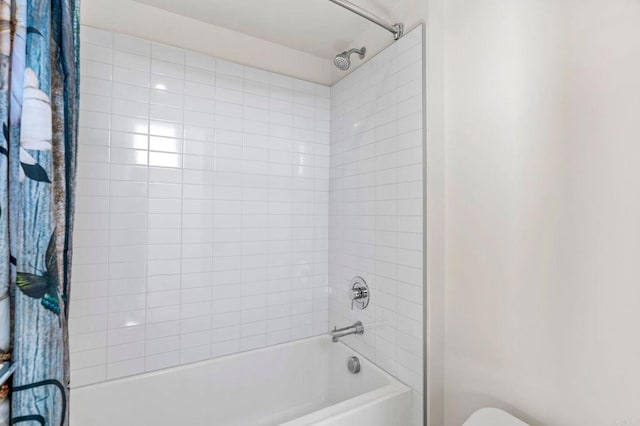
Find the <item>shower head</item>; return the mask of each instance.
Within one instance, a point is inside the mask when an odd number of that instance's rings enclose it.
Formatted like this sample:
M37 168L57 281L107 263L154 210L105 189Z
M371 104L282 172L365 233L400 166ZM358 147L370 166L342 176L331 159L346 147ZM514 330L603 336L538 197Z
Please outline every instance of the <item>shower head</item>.
M337 68L343 71L349 70L351 64L350 59L350 54L356 53L359 55L360 59L364 59L366 52L366 48L362 47L361 49L350 49L349 51L345 51L337 55L334 59L334 63Z
M344 71L349 69L350 65L350 60L347 52L346 51L342 53L337 55L334 59L334 63L337 68Z

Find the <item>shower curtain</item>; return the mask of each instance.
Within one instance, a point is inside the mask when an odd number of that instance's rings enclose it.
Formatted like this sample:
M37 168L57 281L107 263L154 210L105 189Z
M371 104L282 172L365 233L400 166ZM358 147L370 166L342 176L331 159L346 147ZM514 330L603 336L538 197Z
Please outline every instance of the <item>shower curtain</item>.
M79 27L78 0L0 0L0 301L0 363L10 358L16 366L11 389L5 386L0 391L0 425L17 424L68 425L68 393L69 373L67 321L71 258L78 108L78 31Z

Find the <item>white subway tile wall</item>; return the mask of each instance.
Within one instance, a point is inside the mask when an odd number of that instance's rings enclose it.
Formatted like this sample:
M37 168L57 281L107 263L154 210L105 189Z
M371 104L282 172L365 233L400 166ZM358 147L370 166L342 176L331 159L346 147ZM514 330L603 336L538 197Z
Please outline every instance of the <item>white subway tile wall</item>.
M413 388L416 425L422 420L423 280L423 193L422 28L416 29L331 88L119 34L83 27L79 166L71 315L72 386L80 386L325 333L329 325L344 326L361 319L367 329L363 337L346 337L344 341ZM364 277L372 289L371 305L364 311L350 310L350 279L357 275Z
M361 319L365 327L364 336L348 336L342 340L414 389L414 425L422 425L423 359L423 126L423 61L423 34L420 26L331 88L330 195L329 279L330 287L330 326L342 327ZM370 287L372 300L366 310L351 310L349 292L353 276L362 276Z
M127 36L83 27L81 53L81 104L77 204L70 327L73 387L174 366L324 333L328 330L328 284L330 88Z

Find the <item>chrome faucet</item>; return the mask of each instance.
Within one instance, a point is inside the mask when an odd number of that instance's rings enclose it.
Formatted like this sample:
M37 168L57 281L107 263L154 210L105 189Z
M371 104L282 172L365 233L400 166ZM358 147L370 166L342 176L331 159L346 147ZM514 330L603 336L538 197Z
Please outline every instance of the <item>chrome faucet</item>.
M362 335L364 333L364 329L363 325L361 321L356 321L353 325L338 329L334 325L334 329L330 333L332 337L332 342L339 342L341 337L354 334L358 335Z

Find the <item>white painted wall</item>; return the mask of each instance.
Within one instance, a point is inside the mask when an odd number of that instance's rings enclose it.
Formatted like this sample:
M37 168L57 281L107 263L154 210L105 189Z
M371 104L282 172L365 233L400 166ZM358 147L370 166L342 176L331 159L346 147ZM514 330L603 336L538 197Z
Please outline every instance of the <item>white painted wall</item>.
M636 0L592 0L446 1L445 77L446 81L446 425L460 425L477 407L501 406L534 425L640 425L640 364L639 311L640 198L638 194L640 147L640 3Z
M209 24L130 0L82 0L81 20L84 25L138 37L197 52L262 69L322 84L331 84L333 64L330 60L231 30Z
M426 408L425 417L428 425L435 426L444 424L445 379L444 375L445 321L445 139L445 118L444 100L445 94L444 51L445 0L429 0L427 10L420 13L427 22L426 61L426 67L424 75L426 91L425 108L426 125L425 162L426 166L425 203L425 258L426 322L425 326L426 340L425 364L426 378L425 382Z

